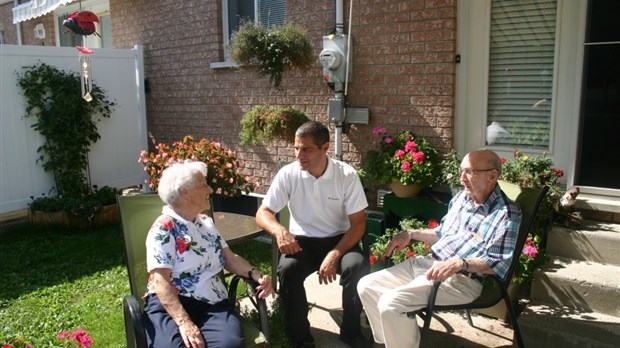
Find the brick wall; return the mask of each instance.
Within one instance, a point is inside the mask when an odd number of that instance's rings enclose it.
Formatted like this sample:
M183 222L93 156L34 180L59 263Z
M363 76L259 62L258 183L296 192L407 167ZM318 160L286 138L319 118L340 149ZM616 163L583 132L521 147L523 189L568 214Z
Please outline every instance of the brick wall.
M322 37L335 27L335 1L287 0L287 16L290 21L305 25L313 42L317 59L314 67L307 71L289 71L285 73L281 90L270 89L267 78L258 79L254 73L230 68L211 69L209 63L222 61L221 15L220 0L159 0L110 0L114 47L127 48L137 44L144 45L145 75L148 79L147 110L148 130L158 142L170 142L181 139L186 134L218 140L237 151L246 164L246 172L263 186L259 191L264 192L274 176L279 160L291 161L293 154L290 144L280 143L263 146L238 146L239 118L255 105L264 103L296 107L307 113L310 118L326 122L327 101L334 93L322 81L322 71L318 62L318 55L322 48ZM379 125L392 132L408 129L426 138L443 150L452 148L454 107L456 15L456 0L364 0L354 2L352 30L354 53L353 80L348 89L349 105L370 108L370 126L353 125L343 140L343 159L357 165L373 143L371 130ZM345 1L345 32L348 32L349 2Z
M49 14L44 16L39 17L21 23L22 45L35 45L54 46L56 45L55 34L55 26L53 14ZM0 22L4 29L6 44L17 45L17 29L15 24L13 24L13 14L12 10L14 6L13 2L11 2L0 5ZM46 32L46 36L45 39L38 39L34 37L34 28L38 23L42 23Z
M12 9L14 6L12 2L0 5L0 23L4 31L4 35L5 35L4 39L6 44L17 44L17 39L16 28L12 21L13 18Z

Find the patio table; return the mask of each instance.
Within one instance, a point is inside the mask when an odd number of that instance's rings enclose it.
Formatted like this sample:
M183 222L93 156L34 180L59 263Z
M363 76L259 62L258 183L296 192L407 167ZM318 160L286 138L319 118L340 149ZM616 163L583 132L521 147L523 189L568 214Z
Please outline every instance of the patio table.
M214 212L213 217L216 227L229 246L239 245L243 243L268 233L256 223L254 216L228 212ZM277 287L277 275L278 253L277 243L272 236L271 276L273 281L272 285L275 291Z

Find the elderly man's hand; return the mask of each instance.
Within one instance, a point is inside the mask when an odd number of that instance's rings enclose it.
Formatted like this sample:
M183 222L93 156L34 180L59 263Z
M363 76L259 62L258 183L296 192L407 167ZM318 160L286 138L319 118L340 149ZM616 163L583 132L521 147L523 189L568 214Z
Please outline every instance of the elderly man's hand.
M387 249L386 250L386 256L390 256L394 253L392 252L397 252L408 246L411 240L411 238L408 231L404 231L394 236L388 245Z
M427 270L426 275L426 279L430 280L442 282L451 276L459 272L462 268L462 261L459 259L451 259L439 262L436 262Z

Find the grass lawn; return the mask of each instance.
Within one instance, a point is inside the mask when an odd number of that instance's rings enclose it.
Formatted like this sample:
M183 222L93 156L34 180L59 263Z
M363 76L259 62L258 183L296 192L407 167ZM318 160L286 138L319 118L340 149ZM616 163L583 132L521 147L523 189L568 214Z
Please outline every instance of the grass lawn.
M74 331L82 327L94 341L92 347L126 347L122 300L130 291L124 256L124 247L120 227L115 226L95 229L72 229L32 225L26 222L2 227L0 234L0 254L4 278L0 285L0 346L11 343L18 347L30 343L35 347L58 347L67 342L55 337L62 331ZM260 242L253 241L232 249L255 264L264 272L270 272L270 247ZM282 331L271 326L271 332Z

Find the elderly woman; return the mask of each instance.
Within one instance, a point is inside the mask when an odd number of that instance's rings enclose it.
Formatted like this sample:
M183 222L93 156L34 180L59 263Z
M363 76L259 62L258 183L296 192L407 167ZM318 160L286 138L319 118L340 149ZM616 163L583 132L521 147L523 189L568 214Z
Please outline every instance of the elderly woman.
M166 204L163 208L162 215L154 222L147 236L147 269L150 274L148 282L145 306L148 347L243 347L243 336L240 320L233 303L227 301L227 289L218 274L223 268L244 277L251 276L258 284L257 291L260 299L274 294L270 277L259 272L243 258L232 252L217 230L212 219L201 213L210 207L210 196L213 191L206 181L207 167L202 161L171 164L163 173L159 185L159 195Z

